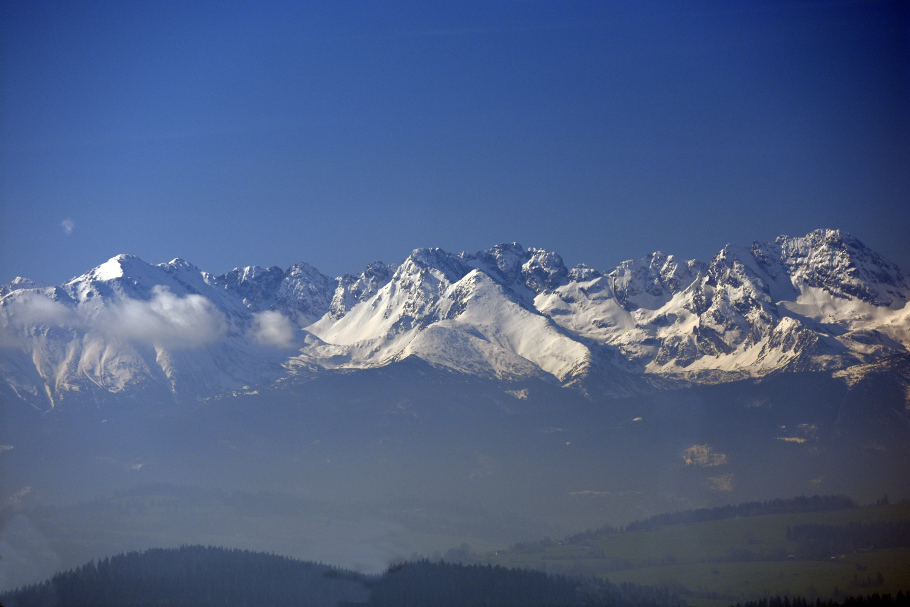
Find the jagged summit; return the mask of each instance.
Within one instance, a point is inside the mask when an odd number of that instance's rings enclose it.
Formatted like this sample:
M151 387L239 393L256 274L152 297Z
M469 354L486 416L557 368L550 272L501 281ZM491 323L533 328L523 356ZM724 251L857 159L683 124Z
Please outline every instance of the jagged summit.
M29 289L44 288L50 286L45 283L18 276L17 275L9 284L0 286L0 297L16 290L23 289Z
M0 288L0 328L4 342L15 345L0 350L0 376L17 398L58 401L75 394L157 388L179 397L201 397L274 382L323 369L380 367L412 356L459 372L509 379L533 376L613 394L650 388L656 383L719 381L798 369L830 372L906 353L910 342L910 282L904 272L843 231L818 230L801 237L784 236L747 247L727 245L711 261L684 260L660 251L604 271L580 265L570 270L557 253L507 242L476 253L450 253L438 248L417 248L399 265L371 262L362 273L330 278L304 262L287 268L251 266L214 277L181 258L153 266L132 255L118 255L56 289L21 279Z
M95 280L111 280L131 273L135 273L144 267L149 265L137 257L132 255L124 254L118 254L81 277L74 278L70 282L78 281L82 279Z
M894 264L886 260L849 234L836 230L817 230L801 238L780 237L775 240L775 248L793 280L809 287L820 288L836 297L845 298L854 297L877 306L902 307L910 298L907 276Z

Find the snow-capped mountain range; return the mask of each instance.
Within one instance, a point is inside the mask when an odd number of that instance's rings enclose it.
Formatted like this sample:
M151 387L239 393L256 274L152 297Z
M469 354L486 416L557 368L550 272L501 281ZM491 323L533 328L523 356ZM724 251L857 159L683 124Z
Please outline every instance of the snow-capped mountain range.
M558 254L513 243L470 254L418 248L397 267L373 262L361 274L330 278L304 262L285 269L252 266L215 277L180 259L154 266L130 255L119 255L58 287L19 278L0 288L0 377L4 398L23 399L44 410L73 399L108 394L127 396L153 391L179 398L204 398L309 377L322 370L379 367L410 357L459 372L509 380L536 377L612 395L686 382L717 382L795 370L835 372L907 352L910 345L910 278L846 232L819 230L802 237L783 237L746 247L727 246L708 263L681 260L659 252L604 272L581 266L568 269Z

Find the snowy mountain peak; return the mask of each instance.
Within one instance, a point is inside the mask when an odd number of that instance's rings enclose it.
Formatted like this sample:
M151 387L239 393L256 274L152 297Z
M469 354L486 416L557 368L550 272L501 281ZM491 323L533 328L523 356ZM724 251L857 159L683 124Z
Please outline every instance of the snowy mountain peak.
M0 348L0 391L56 403L68 395L123 391L156 385L166 393L196 398L325 369L378 367L411 356L462 372L505 378L539 376L577 387L601 380L598 390L628 393L657 381L718 381L791 369L833 371L907 352L910 341L910 282L903 272L847 233L821 229L799 238L785 236L749 247L727 245L708 263L682 260L659 251L604 272L580 265L569 271L558 253L508 242L473 254L452 254L438 248L417 248L398 266L375 262L360 273L331 278L303 262L287 268L250 266L213 277L181 258L153 266L132 255L119 255L59 287L44 287L23 278L0 288L0 338L11 347Z
M47 284L22 277L17 276L8 285L0 285L0 298L14 291L28 289L37 289L50 287Z
M583 264L579 264L570 270L568 276L569 282L588 282L604 275L600 272Z
M497 244L487 250L471 254L463 253L458 256L470 267L479 269L507 288L515 289L518 284L522 283L521 274L523 265L527 262L529 256L518 242Z
M209 282L215 287L223 289L240 297L244 305L252 311L256 312L269 309L274 303L276 293L286 275L285 271L276 266L266 268L259 266L249 266L241 269L237 268L225 274L209 278Z
M622 262L610 275L616 297L623 307L630 311L639 308L654 310L663 306L677 293L687 288L706 273L707 267L701 262L696 261L680 262L673 256L657 251L638 261L631 260Z
M199 268L193 264L187 261L180 258L175 258L163 265L176 271L191 271L200 272Z
M48 287L49 285L40 281L36 281L26 278L16 276L8 286L14 290L17 289L40 288Z
M794 238L783 236L776 239L775 244L779 248L781 259L792 276L794 284L821 289L838 298L856 298L874 305L895 308L903 307L910 298L907 276L897 266L886 260L849 234L838 230L816 230L803 237Z
M530 257L522 267L521 272L527 286L537 293L554 290L560 286L567 284L569 271L565 266L562 259L558 254L540 249L532 248L528 250Z
M104 281L122 277L135 270L140 264L147 265L142 260L135 256L124 254L118 254L92 270L84 276L91 280ZM73 280L78 280L82 277Z
M275 295L275 308L285 313L291 318L299 318L304 322L313 322L328 312L336 283L333 279L321 273L314 267L305 263L299 263L290 267L279 286Z
M496 268L506 276L514 277L520 271L521 266L527 261L528 256L521 244L515 242L511 243L504 243L493 246L489 250L478 253L473 257L492 260Z
M337 285L330 306L330 314L333 319L339 319L359 303L375 296L381 287L388 283L397 269L395 266L389 266L380 261L371 263L359 276L347 274L337 279Z
M408 258L397 269L396 276L412 275L430 273L447 282L456 282L468 273L471 269L459 256L451 254L439 248L421 248L414 250Z

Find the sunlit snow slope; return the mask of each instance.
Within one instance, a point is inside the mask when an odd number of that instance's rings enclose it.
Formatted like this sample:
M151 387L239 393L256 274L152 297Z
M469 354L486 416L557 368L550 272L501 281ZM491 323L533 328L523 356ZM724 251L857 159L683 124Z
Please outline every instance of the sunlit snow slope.
M5 399L26 401L40 409L103 393L128 397L149 391L171 398L204 398L240 390L247 391L322 369L379 367L411 356L460 372L509 380L533 376L611 395L683 382L716 382L789 370L840 371L906 352L910 343L910 282L904 273L851 236L835 230L819 230L798 238L785 237L747 247L727 246L708 263L681 260L659 252L604 272L581 266L568 270L558 254L508 243L472 255L419 248L397 267L373 262L362 274L330 278L303 262L288 269L249 267L215 277L179 259L155 266L122 254L56 288L20 278L0 288L0 369Z

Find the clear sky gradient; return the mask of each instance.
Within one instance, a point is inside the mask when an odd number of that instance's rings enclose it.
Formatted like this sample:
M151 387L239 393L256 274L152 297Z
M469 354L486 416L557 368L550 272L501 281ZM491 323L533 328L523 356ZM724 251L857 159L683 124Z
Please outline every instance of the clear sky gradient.
M910 3L905 1L607 2L283 2L177 1L55 2L4 0L0 3L0 284L20 275L58 285L119 253L132 253L154 264L181 257L210 272L222 273L239 266L310 263L331 276L360 272L371 260L399 263L417 246L473 252L511 241L559 252L569 266L581 263L603 270L656 250L706 261L726 243L744 244L823 227L842 228L910 271Z

